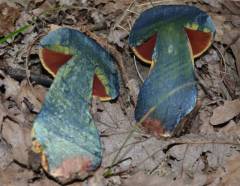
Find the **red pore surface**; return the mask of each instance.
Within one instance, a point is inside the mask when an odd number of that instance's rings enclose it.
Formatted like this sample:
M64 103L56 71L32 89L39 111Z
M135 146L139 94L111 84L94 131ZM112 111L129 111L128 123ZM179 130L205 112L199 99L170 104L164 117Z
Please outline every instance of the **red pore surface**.
M157 37L156 34L154 35L147 40L147 41L136 47L135 48L135 49L137 53L136 55L140 58L141 58L147 61L152 61L152 56L153 52L156 42Z
M42 59L41 60L43 64L47 71L48 71L54 75L56 74L59 68L63 65L72 57L71 55L67 55L62 53L53 51L43 48L41 51L41 55ZM99 79L95 73L94 77L93 86L93 90L92 94L95 96L100 97L108 97L105 88L102 83Z
M208 48L210 41L211 43L212 34L209 32L204 32L196 30L191 30L193 29L186 28L185 30L188 36L191 46L193 54L194 57L199 55L203 52Z

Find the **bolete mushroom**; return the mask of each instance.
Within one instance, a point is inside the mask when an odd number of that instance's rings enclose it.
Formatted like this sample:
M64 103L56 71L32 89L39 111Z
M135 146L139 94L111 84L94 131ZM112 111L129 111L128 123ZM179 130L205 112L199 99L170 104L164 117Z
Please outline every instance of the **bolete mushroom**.
M134 24L130 33L129 42L135 54L143 61L151 65L149 74L140 90L134 117L138 121L152 109L147 118L142 125L157 136L169 136L173 135L177 125L186 115L192 111L195 106L197 97L196 80L195 81L193 62L194 64L194 58L199 56L208 49L212 42L214 37L215 29L211 18L205 13L196 7L184 5L164 5L154 7L143 12Z
M33 142L33 149L36 153L40 153L42 158L42 166L49 174L63 183L76 179L84 179L96 169L100 165L102 156L102 150L99 135L90 112L91 103L93 95L100 97L103 100L115 99L119 93L119 88L117 71L115 67L115 62L109 53L93 40L77 30L66 28L60 28L50 33L41 40L40 45L40 52L41 60L47 70L55 76L54 81L51 86L46 97L41 110L36 119L33 126L33 132L32 136Z

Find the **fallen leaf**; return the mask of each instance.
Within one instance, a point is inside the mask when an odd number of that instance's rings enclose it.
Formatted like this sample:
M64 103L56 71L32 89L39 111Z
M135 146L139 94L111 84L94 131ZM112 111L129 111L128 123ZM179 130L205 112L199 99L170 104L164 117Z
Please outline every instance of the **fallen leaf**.
M0 104L0 130L2 128L2 124L4 119L7 115L7 111L3 105L4 104Z
M239 178L240 170L240 156L238 156L240 155L236 156L228 161L226 168L225 166L226 170L226 174L223 178L221 182L222 185L225 186L229 185L234 186L238 186L240 182L240 176Z
M236 60L235 64L236 62L236 65L239 78L240 76L240 51L239 53L240 45L240 36L238 39L231 47L232 50Z
M32 183L31 183L27 186L58 186L60 185L50 179L46 178L42 178L44 179L37 180ZM80 184L79 186L81 186Z
M240 100L238 99L231 101L225 101L224 105L218 107L213 110L213 114L211 118L210 119L210 123L213 125L217 125L222 124L237 116L239 113L240 115Z
M230 157L226 162L224 166L218 168L216 172L212 174L208 175L208 185L213 186L217 185L222 186L239 186L240 178L239 179L240 169L240 155L238 154Z
M220 132L226 135L235 137L239 137L240 135L240 125L235 123L232 119L227 125L220 129L222 130Z
M51 5L52 4L48 1L44 1L44 3L43 3L37 8L33 10L33 14L36 16L38 16L52 8Z
M33 87L33 89L31 89L31 88L25 79L24 81L22 81L20 85L20 89L16 98L16 101L20 108L23 108L20 110L24 110L27 107L30 111L39 112L41 108L42 104L37 98L38 93L39 94L41 100L43 100L43 96L45 95L40 95L41 93L38 91L37 93L37 89L42 89L38 86L35 92ZM45 94L45 91L41 92L44 94ZM25 100L26 99L28 100Z
M4 87L5 90L4 99L13 98L15 98L17 95L20 89L19 83L15 80L11 78L7 75L6 75L1 71L0 70L0 75L4 78L0 78L0 86Z
M222 38L222 41L221 42L225 44L230 45L235 42L236 42L236 41L240 35L239 29L235 28L227 27L225 27L224 34Z
M223 15L211 14L209 14L211 17L215 25L216 31L215 39L213 40L219 41L221 42L224 35L224 23L226 19Z
M19 126L18 124L8 119L6 119L3 125L2 132L2 137L12 146L13 158L22 164L27 165L28 165L28 150L30 149L31 145L31 133L29 128Z
M2 141L0 141L0 170L3 170L11 163L13 159L11 151L10 146L5 143Z
M162 177L155 175L147 175L142 172L139 172L137 173L125 181L124 182L123 186L135 186L133 185L142 186L158 186L162 185L175 186L177 184L179 186L183 186L185 185L182 181L170 179L171 178Z
M28 180L30 180L33 176L33 172L26 169L24 169L18 166L17 164L13 163L8 168L3 171L0 171L0 185L3 186L27 186L28 184Z
M130 97L131 95L133 100L135 104L136 102L137 104L137 99L139 92L139 86L138 82L134 79L130 79L127 83L127 86L130 87L129 90Z
M239 15L240 13L239 8L240 10L240 2L237 0L224 0L223 3L224 6L227 7L228 11L229 9L231 13L234 14Z
M203 0L204 3L206 3L211 6L215 8L219 9L223 6L220 4L224 1L222 0L215 0L217 1L213 0Z
M100 12L102 11L98 11L96 10L91 13L91 17L93 20L95 24L103 24L105 20L102 13Z
M20 14L18 9L11 7L6 3L1 3L0 6L0 11L1 9L0 16L0 36L2 36L10 32L13 32L15 29L15 22Z
M124 46L124 42L122 41L121 40L125 38L128 34L126 31L122 30L115 30L111 31L108 37L108 41L112 43L116 44L120 47L123 48Z

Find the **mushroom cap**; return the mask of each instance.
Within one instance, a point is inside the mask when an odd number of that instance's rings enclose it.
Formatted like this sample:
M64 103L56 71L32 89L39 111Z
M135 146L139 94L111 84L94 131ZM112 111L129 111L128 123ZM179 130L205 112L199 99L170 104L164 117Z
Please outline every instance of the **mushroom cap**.
M188 36L194 57L200 56L203 52L207 50L211 43L213 39L215 32L214 24L209 16L204 12L197 8L193 6L183 5L163 5L154 7L143 12L135 22L129 37L129 43L133 50L136 55L143 61L150 64L152 63L152 56L155 45L156 39L156 33L160 32L162 28L172 24L178 25L179 30L184 29Z
M98 66L96 72L94 76L93 87L93 95L98 97L104 101L108 100L115 99L119 93L118 77L116 68L115 67L115 61L110 54L92 39L88 37L84 34L76 30L68 28L61 28L51 32L40 41L40 51L39 53L41 62L46 70L52 75L55 76L59 68L67 62L73 56L77 55L82 56L87 54L91 56L91 54L96 56L97 53L99 55L94 58Z

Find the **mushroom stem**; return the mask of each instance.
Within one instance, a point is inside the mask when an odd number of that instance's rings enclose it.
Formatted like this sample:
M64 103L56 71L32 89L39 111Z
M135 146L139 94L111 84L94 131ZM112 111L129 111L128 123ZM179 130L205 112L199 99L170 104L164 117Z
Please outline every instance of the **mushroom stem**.
M156 107L156 109L149 117L146 124L142 125L152 128L156 131L172 133L176 125L176 117L178 123L183 116L186 115L195 107L197 93L192 63L193 59L191 49L189 45L187 36L183 29L182 30L176 29L176 26L171 25L164 28L157 34L159 42L158 41L155 47L155 53L153 57L154 65L149 76L145 81L141 88L135 113L136 120L140 120L143 115L152 107ZM174 89L178 89L177 91L165 100L159 99L169 94ZM191 84L191 86L184 86L187 84ZM161 136L160 132L157 136ZM179 87L184 87L179 90ZM155 131L149 131L153 133Z

